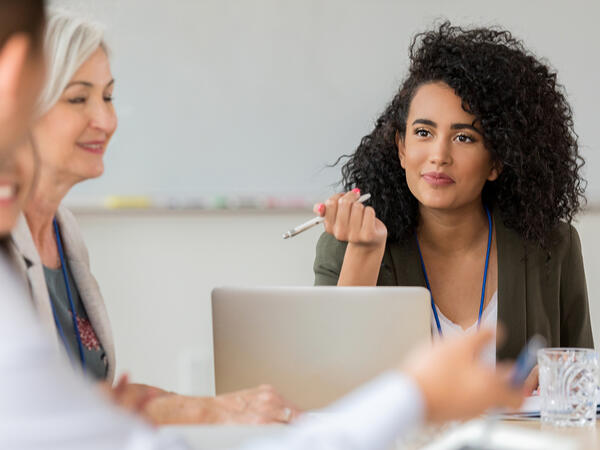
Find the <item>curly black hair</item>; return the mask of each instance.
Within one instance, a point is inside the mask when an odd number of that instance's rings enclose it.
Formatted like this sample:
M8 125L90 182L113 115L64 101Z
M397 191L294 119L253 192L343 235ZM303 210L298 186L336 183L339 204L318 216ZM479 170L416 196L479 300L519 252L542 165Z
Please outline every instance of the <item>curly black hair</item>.
M397 132L404 138L409 107L417 89L427 82L445 82L461 99L464 110L474 115L482 127L485 146L491 154L493 162L503 167L497 181L485 183L482 194L483 203L499 208L504 225L517 231L522 238L547 248L552 231L562 219L569 224L584 202L585 181L579 173L584 162L578 152L577 135L574 130L572 112L562 86L557 83L557 75L550 67L525 49L524 45L509 32L498 28L461 28L444 22L432 30L417 34L409 47L410 66L408 74L394 98L376 122L374 130L362 139L355 153L340 157L348 159L343 166L341 183L347 191L355 187L372 194L371 204L388 229L388 239L392 241L402 240L414 235L418 220L418 202L408 188L404 169L400 165L395 138Z

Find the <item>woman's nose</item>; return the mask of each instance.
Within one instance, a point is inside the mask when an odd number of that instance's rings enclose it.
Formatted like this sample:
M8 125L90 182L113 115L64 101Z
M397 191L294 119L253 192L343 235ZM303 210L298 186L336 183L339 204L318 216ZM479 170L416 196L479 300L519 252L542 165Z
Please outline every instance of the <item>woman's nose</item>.
M430 162L437 166L441 166L449 164L451 161L451 146L446 139L439 138L434 144L431 149L429 157Z
M105 132L108 134L112 134L116 128L117 124L117 116L112 103L103 101L95 104L92 111L90 113L90 126Z

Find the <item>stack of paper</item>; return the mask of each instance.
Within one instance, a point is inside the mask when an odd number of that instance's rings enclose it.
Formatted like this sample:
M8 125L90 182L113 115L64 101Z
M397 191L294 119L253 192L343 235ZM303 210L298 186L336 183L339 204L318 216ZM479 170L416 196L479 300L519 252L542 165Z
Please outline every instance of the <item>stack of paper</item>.
M536 420L540 418L541 402L541 397L538 395L534 395L526 398L523 404L519 410L514 412L510 412L502 413L498 414L499 418L503 420ZM600 404L597 407L597 416L600 412Z

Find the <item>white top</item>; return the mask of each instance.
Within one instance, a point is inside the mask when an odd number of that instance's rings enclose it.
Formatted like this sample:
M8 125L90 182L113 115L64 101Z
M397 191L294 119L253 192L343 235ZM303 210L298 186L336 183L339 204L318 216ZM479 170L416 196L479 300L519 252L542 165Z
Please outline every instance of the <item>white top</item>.
M496 340L497 318L498 294L496 290L482 314L481 323L481 328L491 328L494 332L494 338L482 353L482 360L490 364L490 366L495 366L496 358ZM458 336L475 332L477 329L477 321L466 329L448 319L439 309L436 304L436 309L442 331L442 336ZM435 340L439 340L440 337L434 315L432 314L431 320L432 334Z
M0 252L0 448L15 450L35 449L46 450L52 449L69 450L81 449L172 450L188 448L185 444L166 435L160 434L141 421L119 410L100 396L96 388L74 372L58 350L48 332L38 321L21 280L14 272L4 252ZM330 414L318 420L307 420L289 428L286 434L272 441L259 442L245 446L244 450L273 449L341 449L368 450L385 449L392 445L396 437L422 422L424 415L424 401L421 393L413 381L397 372L392 372L381 376L330 408Z

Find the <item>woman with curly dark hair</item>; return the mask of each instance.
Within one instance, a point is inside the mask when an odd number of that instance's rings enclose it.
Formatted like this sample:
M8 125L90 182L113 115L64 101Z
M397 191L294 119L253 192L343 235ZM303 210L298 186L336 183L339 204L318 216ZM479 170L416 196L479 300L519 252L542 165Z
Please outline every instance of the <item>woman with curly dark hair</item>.
M324 204L316 205L315 211L325 217L325 232L319 240L314 268L316 285L418 285L428 287L431 293L433 333L437 336L461 333L480 325L494 326L501 321L508 330L504 347L490 350L491 358L515 357L530 336L541 333L551 346L593 347L585 278L578 233L570 224L583 202L584 181L579 173L582 165L570 107L553 71L526 49L510 32L494 28L463 29L445 22L436 29L416 35L410 48L410 71L394 98L342 168L343 184L347 193L334 195ZM360 192L371 194L370 207L357 202Z

